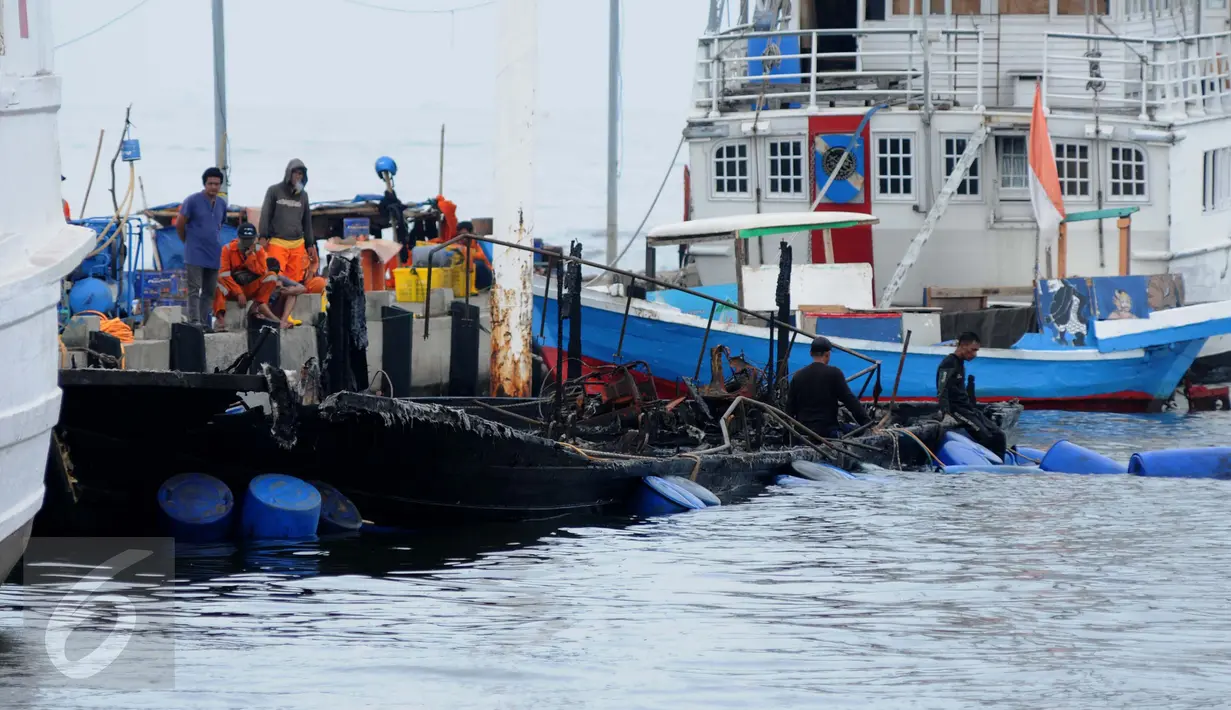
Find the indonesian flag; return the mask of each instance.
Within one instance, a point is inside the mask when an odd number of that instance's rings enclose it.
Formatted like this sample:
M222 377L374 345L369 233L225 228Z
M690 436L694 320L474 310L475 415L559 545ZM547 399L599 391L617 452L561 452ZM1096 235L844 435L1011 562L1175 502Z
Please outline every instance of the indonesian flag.
M1033 210L1041 232L1048 233L1055 231L1065 216L1065 213L1054 153L1043 111L1040 86L1036 83L1036 88L1028 141L1028 168L1030 193Z

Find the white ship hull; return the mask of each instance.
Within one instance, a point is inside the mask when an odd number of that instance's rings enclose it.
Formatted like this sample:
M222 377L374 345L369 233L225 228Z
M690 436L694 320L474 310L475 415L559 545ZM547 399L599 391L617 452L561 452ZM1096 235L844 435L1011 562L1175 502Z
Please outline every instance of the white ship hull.
M0 3L0 183L0 431L0 583L24 553L34 517L42 506L50 433L59 418L61 394L58 384L57 310L61 279L77 265L95 242L94 231L65 224L61 205L60 164L56 117L60 104L60 80L51 70L50 3Z
M78 263L93 242L91 231L64 225L56 233L39 235L37 249L31 251L24 268L0 273L0 361L5 367L0 373L0 581L6 576L24 551L33 518L42 505L50 434L59 417L61 393L57 383L58 369L57 307L60 293L59 280Z

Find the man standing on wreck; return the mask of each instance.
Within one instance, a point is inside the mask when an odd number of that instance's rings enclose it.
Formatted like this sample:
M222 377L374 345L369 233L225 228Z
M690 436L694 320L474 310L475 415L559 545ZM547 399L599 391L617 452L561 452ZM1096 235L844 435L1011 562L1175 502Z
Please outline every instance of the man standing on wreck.
M222 248L221 229L227 213L227 201L219 195L224 176L218 167L209 167L202 175L203 190L187 197L181 205L174 221L177 233L185 245L184 260L188 284L187 291L187 322L207 329L211 327L211 307L217 283Z
M283 180L268 188L262 206L258 231L261 237L269 239L268 256L278 260L286 276L303 285L308 293L323 293L326 280L318 275L319 258L311 223L311 215L308 196L304 188L308 179L308 170L300 159L292 159L287 165Z

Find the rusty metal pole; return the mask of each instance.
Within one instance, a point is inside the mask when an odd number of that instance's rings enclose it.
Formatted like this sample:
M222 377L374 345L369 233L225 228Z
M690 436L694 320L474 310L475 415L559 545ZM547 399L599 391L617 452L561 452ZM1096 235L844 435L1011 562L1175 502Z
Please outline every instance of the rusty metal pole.
M500 0L500 49L497 60L498 112L495 158L495 197L494 234L506 241L526 246L532 245L534 159L533 138L536 98L538 0ZM492 330L491 334L490 391L493 396L530 397L532 390L532 253L523 250L493 244L493 284L490 296Z

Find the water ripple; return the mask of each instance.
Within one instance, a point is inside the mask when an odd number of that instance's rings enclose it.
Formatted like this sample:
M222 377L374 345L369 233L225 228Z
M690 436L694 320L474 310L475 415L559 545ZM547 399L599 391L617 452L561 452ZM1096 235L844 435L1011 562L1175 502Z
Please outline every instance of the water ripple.
M1022 476L886 473L882 483L850 482L772 489L746 503L652 521L585 527L516 526L399 538L181 551L175 583L150 592L146 609L176 624L175 692L46 691L27 700L30 707L81 708L365 707L542 708L904 707L941 708L1211 707L1226 704L1231 633L1226 585L1231 489L1225 482L1106 476ZM1023 420L1024 440L1044 446L1063 436L1122 460L1138 449L1226 442L1230 419L1224 414L1127 416L1030 413ZM55 602L33 588L3 587L0 594L0 695L31 681L29 643L4 640L23 612Z

